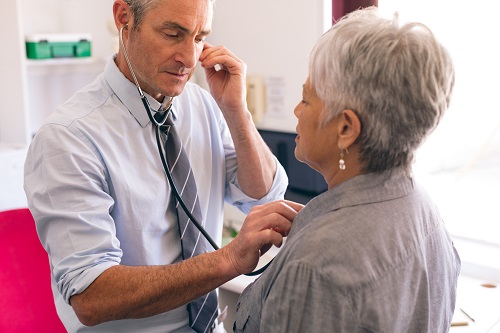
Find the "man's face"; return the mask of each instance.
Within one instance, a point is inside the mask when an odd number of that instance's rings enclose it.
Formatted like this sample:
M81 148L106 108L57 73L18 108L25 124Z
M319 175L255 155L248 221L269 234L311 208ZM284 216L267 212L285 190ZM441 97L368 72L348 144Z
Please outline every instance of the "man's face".
M129 37L126 45L129 58L142 89L155 98L163 96L177 96L182 92L187 82L193 74L204 45L204 39L211 31L213 8L210 0L161 0L157 6L147 12L137 28L129 25Z

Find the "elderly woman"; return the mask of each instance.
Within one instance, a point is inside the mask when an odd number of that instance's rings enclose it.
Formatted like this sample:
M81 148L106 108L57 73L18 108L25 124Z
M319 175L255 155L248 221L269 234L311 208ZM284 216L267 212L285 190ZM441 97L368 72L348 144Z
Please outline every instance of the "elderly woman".
M237 308L234 332L447 332L453 315L457 280L460 268L460 260L436 207L412 175L411 167L416 149L437 125L449 103L454 81L454 71L450 57L426 26L416 23L399 25L397 17L391 21L379 17L375 8L354 12L338 22L320 38L311 54L308 78L303 87L303 97L294 112L298 120L295 154L297 158L322 174L328 185L328 191L311 200L296 217L286 243L268 270L241 295Z

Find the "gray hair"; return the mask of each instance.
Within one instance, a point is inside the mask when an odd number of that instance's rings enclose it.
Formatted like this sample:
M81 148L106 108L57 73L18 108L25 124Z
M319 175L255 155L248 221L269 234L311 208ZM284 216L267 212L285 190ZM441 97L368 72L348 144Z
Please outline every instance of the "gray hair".
M131 9L134 19L134 29L137 29L140 25L146 13L150 10L156 7L161 0L123 0ZM210 0L213 6L217 0Z
M357 114L361 122L361 134L356 142L360 147L360 160L364 172L379 172L399 166L409 169L413 160L415 151L418 147L437 125L449 104L455 80L455 75L451 58L445 49L437 41L430 30L425 25L418 23L410 23L400 26L397 15L391 20L381 18L375 7L355 11L340 20L318 40L310 56L309 73L310 81L318 96L326 105L326 121L330 120L344 110L351 109Z

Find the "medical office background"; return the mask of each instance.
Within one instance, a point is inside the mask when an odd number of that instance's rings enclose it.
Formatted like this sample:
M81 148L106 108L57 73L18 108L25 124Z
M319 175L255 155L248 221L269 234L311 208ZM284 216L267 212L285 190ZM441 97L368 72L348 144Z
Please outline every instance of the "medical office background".
M456 85L451 106L437 130L420 149L415 166L415 171L438 203L445 221L463 260L462 276L467 279L463 301L478 318L485 314L484 309L474 303L484 303L498 311L496 318L500 319L500 191L500 104L498 99L500 71L500 23L498 16L500 5L496 0L460 1L445 0L378 0L378 8L388 17L399 10L401 21L418 20L428 25L451 53L456 67ZM108 58L117 50L117 35L111 12L113 0L4 0L0 13L0 30L2 34L2 47L0 67L0 211L27 206L22 187L22 170L27 146L44 119L61 103L102 71ZM248 64L249 104L257 127L264 132L294 134L296 122L292 111L301 98L302 85L307 76L308 55L317 38L331 25L332 15L337 16L353 1L321 0L217 0L212 34L207 40L213 44L224 44ZM26 37L41 34L87 34L91 36L92 56L85 58L64 58L41 60L27 59L25 48ZM236 229L245 216L227 206L226 222ZM193 80L206 88L203 71L197 70ZM484 283L498 285L487 291L479 286Z

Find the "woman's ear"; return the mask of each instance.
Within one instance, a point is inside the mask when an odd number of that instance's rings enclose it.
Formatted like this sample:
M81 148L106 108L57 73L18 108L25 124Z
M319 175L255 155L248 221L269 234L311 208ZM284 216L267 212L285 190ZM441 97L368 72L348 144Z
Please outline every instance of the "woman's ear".
M361 122L359 118L355 112L349 109L345 109L339 116L338 128L338 140L339 148L343 149L347 149L356 141L360 134L361 130Z

